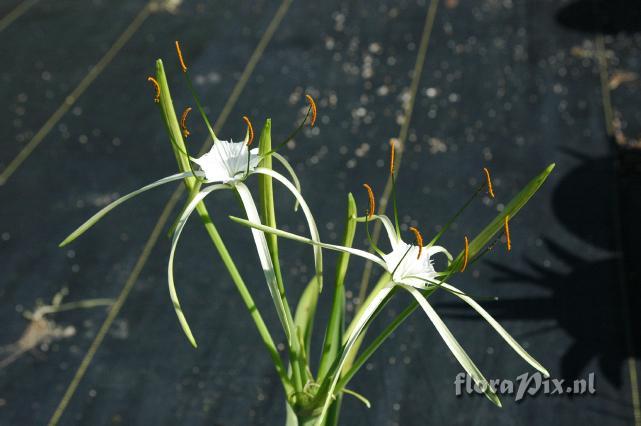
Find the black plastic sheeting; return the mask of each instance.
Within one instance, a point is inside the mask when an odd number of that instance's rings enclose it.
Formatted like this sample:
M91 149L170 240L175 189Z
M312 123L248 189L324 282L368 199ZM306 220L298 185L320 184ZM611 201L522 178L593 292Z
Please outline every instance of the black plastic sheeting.
M464 2L448 0L439 3L398 178L398 202L403 226L419 226L427 238L435 234L483 178L481 168L491 168L498 200L480 197L441 241L455 253L461 248L464 235L474 235L532 177L553 161L558 165L543 188L511 224L513 250L508 254L501 244L453 283L474 296L558 379L595 378L596 394L579 396L535 395L518 402L506 395L501 410L480 396L454 396L454 379L461 369L424 315L417 311L355 378L350 386L373 401L371 410L347 395L341 419L343 425L491 424L496 425L635 425L633 392L638 393L638 289L626 284L639 281L633 242L638 235L638 168L617 166L622 155L607 132L598 59L598 31L606 32L604 52L611 70L638 72L641 43L636 20L617 26L618 9L609 14L605 2L524 0ZM219 115L250 56L280 4L272 1L216 1L181 4L174 13L154 12L0 191L0 345L18 341L29 324L22 314L67 286L67 301L119 296L173 188L159 189L125 204L67 249L56 247L65 235L103 205L119 195L174 172L176 166L146 77L154 72L154 59L164 57L178 110L191 102L172 51L175 38L181 39L194 81L213 118ZM398 136L429 1L295 2L291 5L219 134L225 139L244 137L243 115L251 116L257 129L270 116L276 141L289 133L305 109L304 93L312 93L319 105L318 127L295 139L283 152L295 166L325 241L339 242L347 192L353 191L363 212L367 203L360 184L368 181L379 195L385 183L389 138ZM180 330L166 290L167 223L122 308L60 417L64 425L206 425L284 425L284 396L275 373L235 289L197 220L188 225L176 258L176 275L182 302L200 346L192 350ZM5 168L144 6L142 0L77 2L41 0L2 33L0 171ZM0 425L45 425L54 413L108 313L104 307L60 313L51 317L61 328L74 327L75 333L29 350L0 371ZM531 370L479 317L445 293L434 297L437 309L487 377L511 379ZM248 232L228 222L227 214L242 214L231 194L221 192L207 202L267 322L276 329L277 323ZM282 241L283 265L291 302L298 297L312 273L312 251L300 245ZM613 105L630 129L639 129L639 83L633 79L612 90ZM295 231L304 231L304 218L293 213L291 196L278 190L279 224ZM379 331L410 299L401 295L370 329ZM364 264L353 258L347 285L355 297ZM189 145L195 152L207 135L194 114ZM332 294L328 284L319 305L317 324L324 324ZM329 284L336 257L328 253L325 267ZM0 5L3 17L18 4L4 0ZM313 338L316 352L322 342L321 330ZM17 348L5 346L1 358ZM635 11L636 3L618 1ZM364 233L355 242L365 248Z

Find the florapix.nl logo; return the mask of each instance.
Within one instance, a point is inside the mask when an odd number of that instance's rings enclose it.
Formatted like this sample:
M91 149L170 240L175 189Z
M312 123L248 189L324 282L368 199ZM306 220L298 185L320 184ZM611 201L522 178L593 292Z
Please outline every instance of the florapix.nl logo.
M471 395L476 394L485 394L486 386L490 386L493 391L500 395L513 395L516 402L520 401L528 396L534 396L538 394L557 396L566 395L592 395L596 393L594 373L589 373L587 378L577 379L570 381L554 378L544 378L541 373L537 372L533 374L527 373L517 376L515 380L505 379L489 379L486 384L479 384L475 383L470 376L465 373L459 373L454 380L455 394L458 396L465 394Z

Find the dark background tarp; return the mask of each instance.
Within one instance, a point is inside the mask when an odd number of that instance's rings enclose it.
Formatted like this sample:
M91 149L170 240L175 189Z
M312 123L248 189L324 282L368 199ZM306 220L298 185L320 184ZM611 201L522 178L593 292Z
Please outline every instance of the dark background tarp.
M595 373L597 393L590 396L534 396L519 402L505 396L500 410L481 397L455 397L453 381L460 368L423 314L417 311L371 360L350 385L373 402L371 410L346 396L341 425L493 424L634 425L638 401L638 249L639 175L633 150L608 132L608 112L619 117L630 147L639 131L639 80L602 90L616 72L638 72L641 46L637 2L487 0L472 3L447 0L439 3L416 97L398 180L400 218L406 226L419 226L425 236L433 236L482 178L481 167L491 168L498 199L479 198L442 241L454 253L461 248L464 235L474 235L529 179L553 161L558 165L542 190L511 224L513 249L508 255L501 244L454 283L476 297L555 377L571 380ZM28 324L20 313L68 286L68 300L120 296L126 302L92 357L85 357L108 313L104 308L55 314L56 323L75 326L77 334L25 354L0 372L0 425L47 424L84 359L91 361L62 413L60 425L283 424L283 393L251 321L199 223L189 223L177 256L176 273L181 299L200 346L194 351L181 333L166 291L167 227L140 264L142 250L173 189L159 189L123 206L67 249L56 248L66 234L109 200L173 172L176 168L146 77L154 72L154 59L164 57L178 110L191 103L172 51L175 38L182 40L192 75L212 117L218 117L280 4L266 1L186 2L173 13L153 12L0 190L0 345L17 341ZM284 152L296 169L325 241L339 241L347 192L354 191L361 211L366 207L361 184L368 181L380 195L387 178L388 139L399 135L429 1L349 2L292 2L218 134L227 140L245 135L241 115L251 116L257 129L265 117L272 117L275 140L285 137L304 111L304 93L312 93L319 105L318 127L299 137ZM0 85L2 108L0 171L17 155L146 4L140 0L76 2L40 0L2 31ZM487 377L512 379L530 370L486 323L446 294L433 298L440 313ZM225 215L241 213L231 193L220 193L207 202L269 325L277 323L248 233L229 223ZM290 300L298 296L312 273L311 250L295 243L280 243ZM289 230L305 231L302 217L291 212L292 198L281 190L277 194L279 222ZM371 328L379 331L410 299L402 295ZM207 135L194 114L189 144L194 153ZM356 296L363 264L354 259L347 283ZM317 324L324 323L332 295L329 284L320 301ZM0 1L0 16L7 16L19 2ZM336 256L327 254L328 284ZM323 333L316 331L314 345L318 349ZM133 286L129 294L121 293L128 280Z

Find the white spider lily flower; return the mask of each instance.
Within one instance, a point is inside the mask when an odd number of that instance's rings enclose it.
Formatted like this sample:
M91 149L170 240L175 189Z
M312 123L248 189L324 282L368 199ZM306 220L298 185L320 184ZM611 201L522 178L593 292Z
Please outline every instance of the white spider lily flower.
M197 206L206 196L218 190L227 189L237 190L249 220L260 223L260 217L250 192L244 182L250 176L256 174L268 175L280 183L294 195L296 201L295 210L300 205L306 218L311 238L315 243L320 241L318 230L310 210L300 192L300 184L292 168L283 157L274 152L269 154L281 163L291 176L291 180L272 169L257 167L262 159L257 148L249 150L250 134L249 130L244 142L229 142L216 139L210 151L198 158L189 158L201 168L192 172L183 172L158 180L116 200L95 214L66 238L59 246L65 246L85 232L109 212L122 203L146 191L165 184L191 177L196 177L206 184L199 192L192 197L179 218L172 238L168 269L168 283L171 300L182 328L191 344L196 347L196 342L181 307L175 286L173 275L173 261L177 245L186 221ZM261 264L270 293L275 304L278 315L288 339L296 338L289 324L293 324L290 311L285 307L279 290L275 272L264 233L254 230L252 232ZM315 246L313 251L317 279L322 289L322 251L320 247Z
M220 140L214 143L210 151L204 154L201 157L191 160L199 166L208 182L232 183L246 178L247 173L251 174L261 161L257 148L250 149L245 142L237 142Z
M333 398L335 389L346 361L354 345L374 314L387 298L396 286L409 292L417 301L437 330L456 359L479 387L485 390L485 396L500 407L501 402L489 383L426 299L421 290L432 290L442 288L459 297L477 311L524 360L542 373L545 377L549 377L549 372L519 345L495 319L471 298L459 290L439 279L446 273L435 271L431 258L438 253L444 254L451 263L452 257L445 248L438 246L410 245L399 238L394 226L387 216L379 215L370 218L382 221L392 249L389 253L374 254L358 249L331 244L317 242L308 238L250 221L234 217L230 218L241 224L288 239L358 256L375 263L391 275L392 279L369 298L369 302L355 319L351 331L346 337L343 350L336 369L335 369L319 421L321 425Z

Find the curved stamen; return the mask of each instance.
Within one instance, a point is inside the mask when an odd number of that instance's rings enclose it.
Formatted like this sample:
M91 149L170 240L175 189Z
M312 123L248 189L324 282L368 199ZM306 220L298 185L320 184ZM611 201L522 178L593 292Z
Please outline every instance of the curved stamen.
M369 202L368 219L371 219L375 212L375 201L373 191L371 187L371 186L366 183L362 186L367 190L368 194Z
M268 156L278 151L289 142L302 130L311 114L312 117L309 125L313 126L316 120L317 111L315 102L313 100L310 95L305 95L309 103L310 104L304 117L296 129L295 129L282 141L277 144L268 152L262 155L264 156Z
M247 147L251 145L254 139L254 132L253 127L248 117L247 116L243 116L242 118L244 122L245 122L247 126L248 138L246 143Z
M192 110L192 108L191 107L187 107L183 112L181 117L180 124L183 134L183 137L186 138L190 135L190 133L186 126L186 120L189 114Z
M249 147L252 143L254 139L254 131L251 122L247 116L243 116L242 119L246 123L247 127L247 134L245 139L247 148L247 166L245 174L247 178L249 175L251 159L251 151Z
M396 197L396 190L394 170L395 156L395 139L393 138L389 140L390 148L390 175L392 183L392 190L393 206L395 225L397 236L400 240L400 229L398 217L398 213Z
M488 192L491 197L491 198L495 198L495 194L494 193L492 184L489 170L487 168L483 168L483 170L486 176L487 185L488 189Z
M423 240L422 236L416 227L409 227L409 231L411 231L415 236L417 244L419 248L419 252L417 258L418 259L420 259L423 247Z
M390 175L394 175L395 165L395 143L393 138L389 140L391 152L390 150Z
M180 46L179 42L177 39L175 42L175 45L178 57L183 74L184 73L187 71L187 67L184 60Z
M464 272L466 268L468 263L469 249L469 244L467 236L465 236L464 239L465 244L464 257L463 264L461 269L460 272Z
M157 103L160 101L160 91L161 93L160 87L157 81L154 77L148 76L147 81L151 82L155 90L154 102Z
M506 215L504 220L505 236L506 234L507 243L507 247L508 253L511 249L511 243L509 227L509 215Z
M312 116L311 118L310 127L314 127L316 121L317 115L317 109L316 104L313 98L308 94L305 95L305 96L310 106Z

